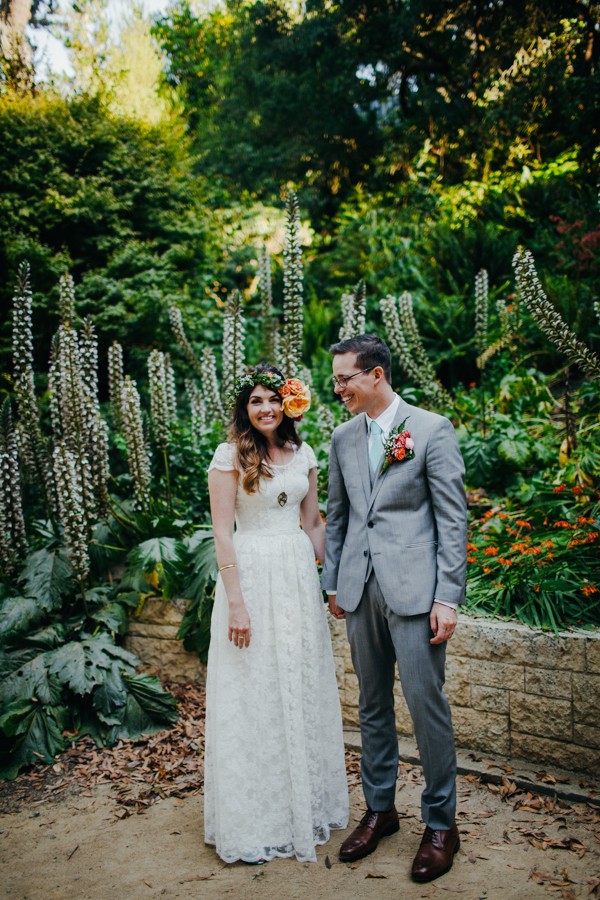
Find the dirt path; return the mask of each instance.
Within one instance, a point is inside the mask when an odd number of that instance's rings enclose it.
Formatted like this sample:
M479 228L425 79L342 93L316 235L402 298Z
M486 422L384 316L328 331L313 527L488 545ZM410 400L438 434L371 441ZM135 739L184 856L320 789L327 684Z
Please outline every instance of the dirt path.
M312 898L442 898L456 893L467 900L531 900L550 896L566 898L600 898L600 783L568 773L544 773L524 764L513 767L505 760L459 752L458 821L462 844L451 873L428 885L414 885L408 876L422 831L420 816L421 769L411 759L410 747L401 745L397 803L401 818L401 833L383 840L375 854L355 865L342 864L336 859L340 843L365 810L358 775L358 753L349 750L347 757L352 806L349 831L336 834L327 846L318 848L318 863L301 865L294 860L275 860L263 866L224 865L204 842L200 760L203 741L202 692L188 686L180 691L181 717L176 729L135 743L122 743L110 750L97 751L90 742L81 741L53 766L41 767L9 783L0 783L0 896L18 900L131 900L156 897L179 898ZM558 791L558 796L543 795L543 790Z
M459 895L470 900L505 900L553 896L568 898L600 896L600 845L598 841L598 812L588 805L529 796L521 791L507 798L468 776L459 777L459 825L463 844L451 873L431 885L415 886L407 875L422 830L418 816L420 787L418 767L400 768L398 804L402 817L400 834L384 840L375 854L357 865L343 865L335 857L342 836L337 834L328 846L319 848L317 864L300 864L291 860L275 860L264 866L224 865L202 841L202 798L199 793L184 799L170 798L156 802L143 814L121 819L111 788L106 785L71 793L59 802L38 801L0 817L0 879L3 897L42 900L125 898L173 897L296 898L409 898ZM362 794L358 787L352 791L352 815L355 822L362 810Z

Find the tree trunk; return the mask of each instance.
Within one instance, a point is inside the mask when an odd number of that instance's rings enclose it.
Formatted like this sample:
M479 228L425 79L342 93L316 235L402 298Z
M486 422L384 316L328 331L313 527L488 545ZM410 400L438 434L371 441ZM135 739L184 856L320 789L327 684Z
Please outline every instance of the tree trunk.
M5 81L13 86L23 86L30 83L32 75L32 60L31 47L25 33L32 15L32 0L0 0L0 69Z

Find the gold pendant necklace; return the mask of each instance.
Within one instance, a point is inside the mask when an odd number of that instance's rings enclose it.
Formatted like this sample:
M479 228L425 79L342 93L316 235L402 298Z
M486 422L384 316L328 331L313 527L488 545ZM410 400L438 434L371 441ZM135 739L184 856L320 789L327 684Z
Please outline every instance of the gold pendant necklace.
M280 507L284 507L286 505L288 498L285 488L285 471L287 466L285 464L280 466L273 464L273 471L276 478L281 481L281 487L282 489L277 496L277 501Z

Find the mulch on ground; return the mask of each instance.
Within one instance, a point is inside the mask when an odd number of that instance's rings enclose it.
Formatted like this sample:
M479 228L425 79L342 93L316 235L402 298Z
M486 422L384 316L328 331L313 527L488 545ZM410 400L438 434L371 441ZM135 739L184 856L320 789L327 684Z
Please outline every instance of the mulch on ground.
M115 818L123 819L135 814L142 814L158 800L169 797L184 798L201 792L203 785L202 763L204 743L205 692L191 685L169 684L169 688L177 698L180 711L178 722L170 730L130 741L119 741L114 747L98 748L89 737L79 739L51 765L35 765L11 782L0 782L0 813L16 812L23 808L58 802L73 792L88 796L97 786L110 785ZM462 835L475 839L485 826L485 821L494 814L492 797L512 808L511 821L503 836L502 846L526 843L540 850L563 850L580 858L597 856L600 839L600 809L594 803L577 803L523 789L511 779L512 767L503 765L500 783L489 783L478 774L459 775L457 822ZM535 868L530 873L529 879L564 897L570 897L570 882L566 868L562 873ZM422 782L421 766L401 762L399 766L399 790ZM351 790L360 784L360 753L347 749L346 758L349 786ZM600 897L600 877L592 874L586 885L590 896ZM558 779L546 771L535 774L547 785Z
M101 785L112 785L117 817L124 818L132 814L141 814L158 799L170 797L182 798L201 792L203 787L203 772L202 765L204 745L205 690L194 686L173 683L165 685L175 696L179 705L179 719L171 729L135 740L120 741L113 747L98 748L89 736L79 739L51 765L39 764L22 773L13 781L0 783L0 813L12 812L36 803L57 802L67 793L79 792ZM349 749L345 755L350 788L360 782L359 754Z

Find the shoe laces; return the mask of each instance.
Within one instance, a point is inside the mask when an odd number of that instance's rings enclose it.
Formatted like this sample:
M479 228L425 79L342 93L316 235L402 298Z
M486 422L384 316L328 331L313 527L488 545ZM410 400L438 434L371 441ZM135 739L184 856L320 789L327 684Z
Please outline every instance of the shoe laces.
M376 820L378 814L374 811L370 809L367 809L360 822L360 826L366 825L370 825L371 822Z
M437 831L429 826L426 826L424 835L423 836L422 843L430 843L437 847L441 847L442 843L439 836Z

